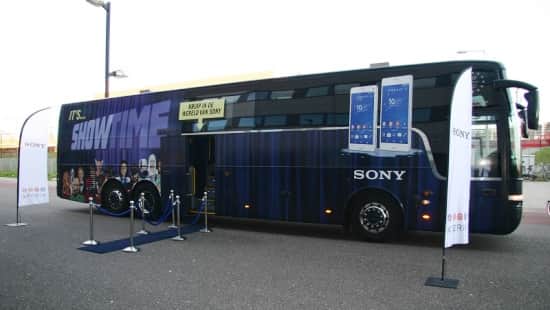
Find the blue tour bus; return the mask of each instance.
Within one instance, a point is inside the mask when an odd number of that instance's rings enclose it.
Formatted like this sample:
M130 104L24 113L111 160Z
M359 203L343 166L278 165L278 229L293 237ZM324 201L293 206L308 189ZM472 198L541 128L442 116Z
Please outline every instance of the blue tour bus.
M536 87L523 82L507 80L502 64L486 61L455 61L327 73L268 79L136 95L63 105L60 112L58 146L58 197L85 202L89 196L114 214L127 210L129 201L144 193L151 218L159 218L167 204L170 189L187 198L183 201L189 211L196 210L204 191L208 191L209 211L217 216L314 223L339 224L365 239L382 240L406 230L442 231L446 198L450 104L455 80L464 69L472 66L473 98L472 177L471 184L470 231L478 233L508 234L518 227L522 213L522 193L520 135L538 124L538 96ZM413 75L411 146L417 152L378 156L365 152L348 151L350 91L354 86L380 85L383 78ZM527 107L516 103L510 95L510 88L524 89Z

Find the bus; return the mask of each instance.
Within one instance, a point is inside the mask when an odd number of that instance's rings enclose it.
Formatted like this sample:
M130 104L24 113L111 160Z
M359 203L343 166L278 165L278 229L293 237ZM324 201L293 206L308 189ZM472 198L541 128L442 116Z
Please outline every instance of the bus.
M170 190L181 196L188 212L198 211L205 192L208 196L208 212L223 217L342 225L348 231L366 240L384 240L409 230L442 231L444 227L449 141L450 104L454 85L462 70L472 67L472 142L470 220L470 233L509 234L517 228L522 216L522 185L520 137L538 126L538 95L536 87L524 82L506 79L504 67L496 61L452 61L325 73L266 79L143 94L62 105L59 118L57 195L63 199L85 202L91 197L105 209L116 214L128 210L129 200L137 200L142 192L150 217L159 219L166 207ZM409 144L412 152L380 152L380 136L375 143L376 151L350 151L350 98L350 90L365 86L380 89L383 79L411 75L412 106ZM522 89L526 100L517 103L511 95L511 89ZM382 129L378 117L373 131ZM377 99L375 105L378 110L381 101Z

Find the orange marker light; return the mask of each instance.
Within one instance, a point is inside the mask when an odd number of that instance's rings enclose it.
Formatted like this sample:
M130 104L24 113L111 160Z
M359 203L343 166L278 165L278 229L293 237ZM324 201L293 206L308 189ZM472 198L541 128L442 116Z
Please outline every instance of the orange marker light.
M422 200L420 201L422 202L420 202L422 206L428 206L430 204L430 200L426 199Z
M424 215L423 213L421 217L422 219L422 220L426 221L430 221L431 219L431 215L426 213Z
M325 209L324 212L325 214L330 215L334 212L333 211L332 209Z
M246 209L250 209L251 207L251 205L249 204L245 204L244 207Z

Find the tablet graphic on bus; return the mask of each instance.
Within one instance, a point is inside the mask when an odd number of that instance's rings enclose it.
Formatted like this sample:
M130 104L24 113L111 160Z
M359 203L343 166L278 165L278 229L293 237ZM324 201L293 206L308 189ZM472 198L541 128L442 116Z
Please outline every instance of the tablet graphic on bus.
M377 117L378 91L377 86L369 86L355 87L350 90L350 107L349 130L349 141L348 145L350 150L365 151L373 151L376 149L377 139Z
M411 146L411 125L412 103L412 93L413 75L402 76L387 78L383 79L381 89L380 134L380 149L394 151L409 151Z

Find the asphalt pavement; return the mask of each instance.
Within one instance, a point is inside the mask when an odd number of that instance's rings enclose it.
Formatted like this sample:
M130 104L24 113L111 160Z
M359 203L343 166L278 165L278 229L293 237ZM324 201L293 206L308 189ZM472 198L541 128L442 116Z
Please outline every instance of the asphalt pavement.
M22 208L22 219L30 226L12 229L3 225L15 221L15 180L0 179L0 305L0 309L550 309L550 217L544 213L544 205L550 192L550 183L525 183L525 219L515 232L504 236L471 234L469 246L457 246L447 250L447 277L460 280L457 290L423 286L428 276L439 276L441 269L441 233L412 232L393 243L369 243L355 240L343 234L339 227L314 225L275 224L235 221L216 221L212 234L192 233L182 242L164 240L140 246L140 253L130 254L119 251L105 254L97 254L76 250L88 236L88 206L56 198L54 188L50 188L51 202L47 205ZM128 219L96 215L96 239L104 242L128 237ZM166 230L167 223L151 230Z

